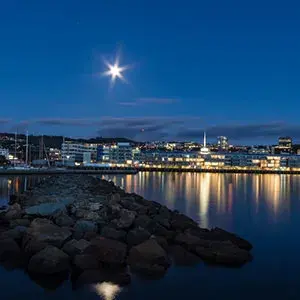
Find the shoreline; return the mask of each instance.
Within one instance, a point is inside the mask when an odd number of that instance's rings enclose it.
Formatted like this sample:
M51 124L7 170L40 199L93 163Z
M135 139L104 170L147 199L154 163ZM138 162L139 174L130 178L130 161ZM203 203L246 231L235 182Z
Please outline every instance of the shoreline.
M246 169L209 169L175 168L159 168L155 167L119 168L102 168L87 167L83 168L78 168L56 169L0 169L0 176L3 175L64 175L68 174L73 175L82 175L105 174L131 174L133 175L139 172L157 172L180 173L211 173L234 174L276 174L280 175L284 174L289 175L300 175L300 170L268 170Z

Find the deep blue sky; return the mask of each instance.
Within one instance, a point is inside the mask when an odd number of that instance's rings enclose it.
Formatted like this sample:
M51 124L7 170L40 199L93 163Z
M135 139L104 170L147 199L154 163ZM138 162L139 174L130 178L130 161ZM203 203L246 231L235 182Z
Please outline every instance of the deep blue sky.
M300 140L299 110L300 84L300 1L239 0L149 1L136 0L78 1L71 0L51 1L33 1L12 0L0 2L0 99L1 103L0 130L23 131L28 128L31 133L62 134L74 136L113 135L132 137L138 139L200 139L204 128L212 142L217 135L226 135L234 142L276 142L278 135L288 134ZM132 64L132 68L124 73L128 84L117 81L113 89L109 89L109 79L96 75L106 70L102 58L113 59L119 48L122 52L121 64Z

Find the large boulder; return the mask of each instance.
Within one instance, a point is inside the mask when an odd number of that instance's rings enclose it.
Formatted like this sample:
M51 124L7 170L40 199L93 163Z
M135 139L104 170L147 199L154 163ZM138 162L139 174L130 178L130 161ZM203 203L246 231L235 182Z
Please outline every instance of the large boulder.
M25 209L25 213L28 215L40 216L45 217L49 217L57 214L61 212L65 212L66 210L66 206L62 203L43 203L41 204L29 207Z
M32 241L36 243L51 245L56 247L61 248L64 243L71 237L72 233L66 228L62 228L49 222L48 220L38 219L32 222L25 235L23 239L23 246L29 243Z
M113 223L118 227L116 228L123 229L128 229L133 223L137 214L136 212L125 209L121 209L120 214L120 215L119 219L117 219L113 220Z
M140 244L145 241L149 239L151 235L148 231L143 228L139 227L137 228L135 228L129 231L127 235L127 243L129 247L131 247Z
M62 227L67 226L65 227L73 226L75 222L74 221L69 215L64 212L62 212L58 214L55 218L55 222L57 225Z
M150 239L130 249L128 260L128 263L132 269L138 272L148 275L159 275L164 273L170 264L166 251L157 243L155 239Z
M153 233L156 227L156 224L154 220L148 216L146 215L138 215L135 220L134 222L134 226L137 227L141 227L146 229L147 230L151 233Z
M73 260L73 264L79 269L84 270L99 269L101 266L101 262L94 256L90 254L78 254L80 255L76 255Z
M117 240L123 242L125 241L126 237L126 231L122 230L118 230L114 228L109 226L106 226L102 228L101 232L101 236L102 236L109 239Z
M189 228L197 228L198 226L198 225L195 221L188 217L182 214L178 213L173 213L172 217L171 218L171 227L175 230L179 231L183 231Z
M211 244L209 248L198 246L195 251L200 258L211 263L220 264L231 266L240 266L252 260L252 255L247 251L238 247L228 240L223 242L216 242Z
M63 272L69 270L69 256L59 249L53 246L48 246L41 251L33 256L32 257L29 262L28 267L29 272L44 274L53 274Z
M211 233L214 238L215 239L223 241L229 240L230 241L237 246L242 249L247 250L251 250L253 246L252 247L251 243L244 239L232 233L226 231L220 228L217 227L213 229L212 228Z
M75 255L82 254L85 250L85 249L91 245L91 243L83 239L81 239L78 241L74 239L72 239L72 240L64 244L62 250L71 257L74 257Z
M2 239L4 240L0 240L0 261L2 261L11 260L19 257L21 253L20 254L20 249L17 243L12 239Z
M158 223L168 229L170 229L171 226L168 217L167 219L164 215L158 214L159 215L155 215L153 218L153 220L157 223Z
M88 220L80 220L76 222L74 226L74 231L77 231L85 233L88 232L97 232L98 228L98 227L96 223Z
M27 230L27 227L22 226L18 226L14 228L0 233L0 240L3 239L8 239L6 238L17 240L15 241L20 242L22 239Z
M26 219L22 218L24 219L19 219L11 220L9 224L10 229L11 228L14 228L18 226L28 227L30 224L30 220Z
M93 255L100 261L109 265L120 265L124 264L127 250L127 246L123 243L118 241L105 238L101 237L99 237L92 240L91 241L91 246L90 246L85 250L84 254L89 254Z
M23 213L23 212L21 208L20 204L16 203L12 205L8 207L8 209L4 216L4 219L9 220L16 219L20 219L22 217Z
M174 243L181 245L185 248L189 250L189 251L193 251L198 246L206 247L210 247L211 243L211 241L207 240L203 240L196 236L186 233L181 233L177 234L174 240Z

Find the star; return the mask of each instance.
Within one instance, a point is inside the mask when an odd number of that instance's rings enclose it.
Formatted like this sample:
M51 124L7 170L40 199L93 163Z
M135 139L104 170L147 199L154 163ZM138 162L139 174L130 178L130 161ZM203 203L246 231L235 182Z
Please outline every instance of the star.
M110 76L111 78L111 84L113 85L115 82L117 78L118 78L124 82L127 82L122 73L124 71L128 69L130 67L128 66L120 66L119 63L119 57L117 56L114 63L112 64L105 60L104 62L108 69L108 70L103 73L106 76Z

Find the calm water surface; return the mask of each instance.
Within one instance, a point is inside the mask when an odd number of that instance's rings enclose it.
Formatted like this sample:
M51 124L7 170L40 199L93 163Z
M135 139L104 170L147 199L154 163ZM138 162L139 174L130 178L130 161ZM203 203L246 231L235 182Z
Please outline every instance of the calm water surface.
M201 264L195 267L171 267L163 279L154 281L141 279L134 277L131 286L122 289L108 284L93 286L74 291L69 281L65 281L55 289L46 288L42 283L32 280L22 271L10 271L0 267L0 277L1 299L104 299L108 300L117 299L205 299L299 299L300 293L300 176L294 175L266 175L171 173L140 173L136 175L115 176L105 177L111 179L117 184L123 187L129 192L133 191L144 196L146 199L158 201L172 209L177 209L195 219L204 227L211 227L218 226L237 233L241 235L252 242L254 246L253 253L254 261L238 269L234 269L219 267L213 267ZM6 203L9 193L18 193L24 189L24 177L0 177L0 205ZM28 177L27 184L32 184L38 178Z

